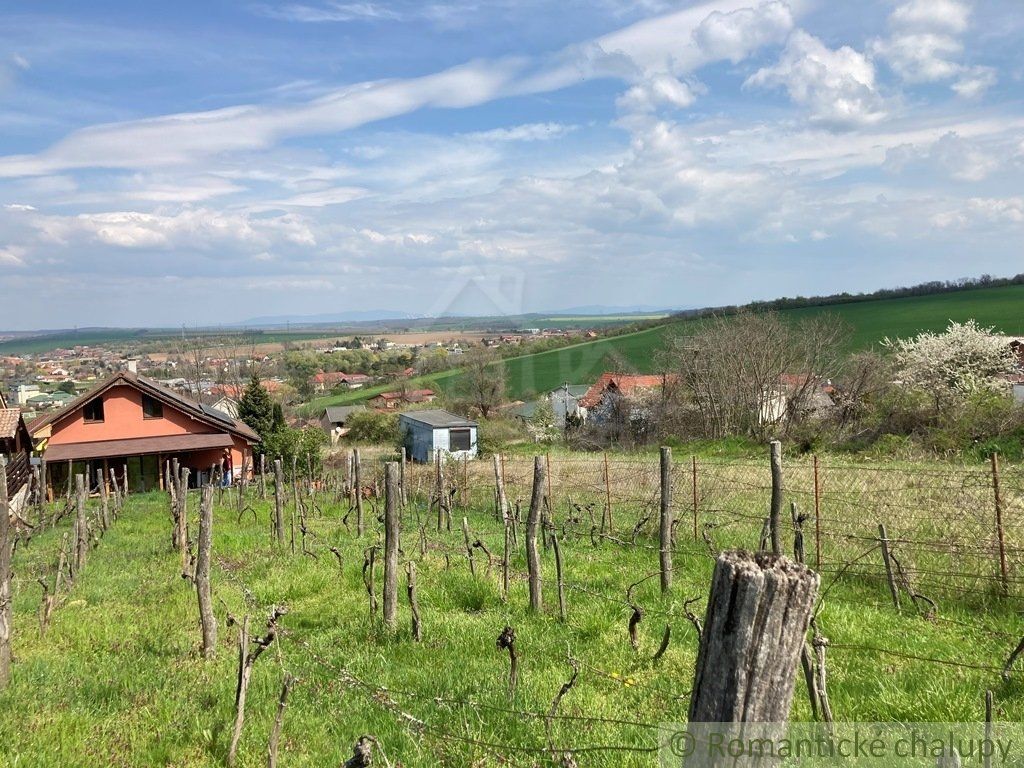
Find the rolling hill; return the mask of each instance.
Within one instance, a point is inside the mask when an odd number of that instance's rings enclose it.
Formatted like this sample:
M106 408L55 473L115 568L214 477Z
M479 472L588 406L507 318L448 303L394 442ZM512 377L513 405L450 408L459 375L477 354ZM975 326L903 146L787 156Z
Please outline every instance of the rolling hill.
M961 322L971 319L1009 335L1024 335L1024 286L1013 285L932 295L854 302L823 307L806 307L780 311L781 316L797 319L832 315L850 327L849 351L871 348L887 337L907 337L926 330L941 331L952 320ZM590 383L603 371L611 369L649 373L657 371L657 352L661 349L668 334L682 333L700 323L700 318L673 321L632 333L603 338L563 348L505 360L509 396L515 399L527 398L536 393L550 390L564 383ZM458 375L450 375L434 381L443 391L453 391L458 385Z

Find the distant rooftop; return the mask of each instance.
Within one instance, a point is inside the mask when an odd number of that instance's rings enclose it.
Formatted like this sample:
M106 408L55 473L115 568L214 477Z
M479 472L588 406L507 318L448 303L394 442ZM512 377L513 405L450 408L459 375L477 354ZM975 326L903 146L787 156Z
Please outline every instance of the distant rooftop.
M477 422L465 418L441 409L430 409L426 410L411 411L400 414L400 419L404 419L414 421L434 427L468 427L477 426Z

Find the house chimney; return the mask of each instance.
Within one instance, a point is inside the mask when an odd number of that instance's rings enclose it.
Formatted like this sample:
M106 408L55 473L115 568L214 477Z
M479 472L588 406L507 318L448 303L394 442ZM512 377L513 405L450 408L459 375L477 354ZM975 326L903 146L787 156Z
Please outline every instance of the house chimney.
M138 359L128 359L126 363L128 371L134 374L138 373Z

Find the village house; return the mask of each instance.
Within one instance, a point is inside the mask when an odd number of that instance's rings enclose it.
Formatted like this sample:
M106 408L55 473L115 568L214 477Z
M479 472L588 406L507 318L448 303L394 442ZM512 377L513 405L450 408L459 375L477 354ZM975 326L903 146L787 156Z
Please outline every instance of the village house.
M351 415L366 410L364 405L353 405L351 406L335 406L327 407L320 418L320 425L328 435L332 445L336 445L339 439L349 432L347 423Z
M97 471L127 468L129 490L140 492L163 487L165 462L174 459L191 470L191 483L198 485L208 480L212 465L219 465L225 452L229 452L236 475L245 465L252 466L252 447L261 439L249 426L227 414L178 394L154 380L124 370L112 376L62 409L37 418L27 426L47 466L47 478L50 489L65 487L70 473L95 478Z
M641 375L612 372L605 372L598 379L577 402L577 412L582 419L599 423L611 416L617 404L624 400L638 402L663 391L666 385L670 385L679 378L672 374Z
M319 372L309 379L314 392L321 393L327 392L339 386L346 386L351 389L356 389L372 382L374 378L368 374L337 372Z
M478 423L440 409L405 412L399 415L399 426L404 448L407 458L419 462L430 462L439 453L459 458L475 458L478 451L477 435Z
M433 390L427 389L414 389L416 390L396 391L382 393L368 400L367 404L376 409L393 410L408 404L431 403L436 396Z
M7 491L11 509L17 513L24 504L30 474L32 442L29 432L18 408L9 408L1 392L0 394L0 454L4 459L7 484ZM4 514L7 510L0 510Z
M580 416L580 399L586 395L590 388L586 385L571 385L567 383L546 394L543 398L533 401L524 403L513 410L512 415L525 422L532 420L542 402L546 400L550 403L553 416L553 426L559 429L564 429L568 419Z

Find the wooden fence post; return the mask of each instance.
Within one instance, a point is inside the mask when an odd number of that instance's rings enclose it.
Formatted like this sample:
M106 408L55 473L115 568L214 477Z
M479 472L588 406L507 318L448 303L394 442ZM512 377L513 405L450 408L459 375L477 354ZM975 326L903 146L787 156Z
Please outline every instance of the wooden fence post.
M611 501L610 478L609 464L607 450L604 453L604 473L606 501L605 516L602 520L601 532L613 533L612 526L612 512Z
M99 516L101 528L105 532L109 527L109 504L105 474L103 469L99 469L96 473L100 500L100 512Z
M672 559L672 498L671 476L672 468L672 453L670 447L660 447L660 518L659 535L660 579L662 593L667 593L671 589L673 564Z
M698 487L698 468L696 455L692 455L692 499L693 521L693 537L695 541L699 538L698 529L698 506L699 502Z
M215 655L217 640L217 625L213 607L210 577L213 517L213 487L208 485L203 488L200 509L195 580L202 633L202 652L204 658L209 659Z
M782 446L780 441L774 439L770 444L770 454L772 483L770 517L770 533L772 554L777 557L783 555L783 547L781 531L783 482L782 467Z
M796 674L819 584L818 574L784 557L729 551L719 555L715 566L697 660L688 718L690 723L746 723L781 724L788 720L795 684ZM706 766L732 764L732 757L721 763L704 750L696 749L685 765Z
M410 606L413 638L416 642L420 642L422 638L422 627L420 614L416 591L416 569L414 561L410 560L407 564L407 594Z
M85 477L80 474L75 474L76 498L76 512L75 533L76 537L75 562L75 576L85 567L88 548L88 525L85 510L87 496Z
M879 523L878 528L882 555L885 568L887 581L894 607L897 612L901 611L898 589L895 580L890 554L889 545L889 541L884 523Z
M13 614L11 581L12 577L12 563L14 538L9 515L9 498L6 473L6 458L0 455L0 691L4 690L10 683L12 654Z
M820 474L819 459L816 453L813 458L814 511L815 519L815 566L819 571L821 567L821 524L820 503L821 497Z
M1009 594L1009 576L1005 545L1005 539L1003 517L1003 507L1000 483L998 453L993 452L991 459L992 477L995 506L995 516L998 550L1001 588L1004 594Z
M494 454L493 459L497 505L497 513L500 519L507 522L509 518L509 504L506 494L503 473L502 458L500 454Z
M387 462L385 466L385 508L384 523L385 531L384 556L383 618L386 627L392 631L397 628L397 592L398 574L400 510L401 503L399 477L399 465L395 462Z
M473 544L470 535L468 519L465 515L462 519L462 529L467 556L469 569L472 576L476 576L473 548Z
M275 511L274 520L274 526L276 538L279 545L283 548L285 539L284 528L283 503L284 483L282 463L281 458L274 459L274 473L275 477L274 496L274 507Z
M527 520L526 539L526 549L529 581L530 607L533 612L541 612L543 608L542 599L540 560L537 542L540 515L544 491L545 472L543 459L538 455L534 461L534 475L531 499Z

